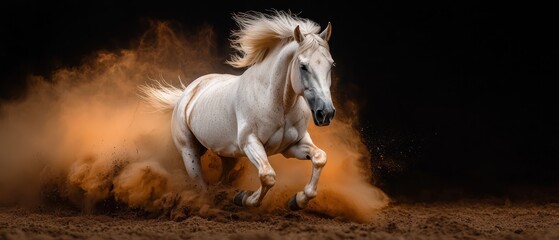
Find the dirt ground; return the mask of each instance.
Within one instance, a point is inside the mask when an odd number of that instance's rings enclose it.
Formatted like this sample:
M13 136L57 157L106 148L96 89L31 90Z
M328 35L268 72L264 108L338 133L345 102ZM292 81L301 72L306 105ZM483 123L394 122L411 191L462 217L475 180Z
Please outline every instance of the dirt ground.
M256 216L246 212L231 212L220 217L206 217L192 216L177 221L151 216L130 210L92 213L85 213L65 207L17 208L0 208L0 239L559 239L559 203L514 203L494 199L492 200L451 202L447 203L393 203L377 213L372 223L358 223L306 211L297 212L279 211L269 214Z

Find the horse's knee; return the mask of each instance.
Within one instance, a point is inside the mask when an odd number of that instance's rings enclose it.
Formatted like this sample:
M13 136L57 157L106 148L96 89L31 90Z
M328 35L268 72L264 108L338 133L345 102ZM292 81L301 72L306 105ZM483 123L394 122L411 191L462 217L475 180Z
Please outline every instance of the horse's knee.
M327 160L327 156L325 152L323 150L319 149L318 149L314 152L312 160L314 166L321 168L322 167L326 164Z
M264 173L260 175L260 179L262 184L266 186L271 187L275 185L276 181L276 174L273 172L267 172L269 173Z

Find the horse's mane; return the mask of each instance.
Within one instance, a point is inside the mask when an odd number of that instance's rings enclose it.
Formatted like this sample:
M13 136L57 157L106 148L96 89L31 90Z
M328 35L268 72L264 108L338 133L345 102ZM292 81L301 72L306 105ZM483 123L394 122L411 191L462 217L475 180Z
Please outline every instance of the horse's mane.
M232 66L239 68L250 66L260 62L265 58L268 52L276 45L291 39L295 28L299 26L301 33L304 35L312 33L317 34L321 27L316 23L308 19L301 18L289 12L275 11L271 14L267 14L258 12L251 11L251 12L233 14L233 18L237 23L240 29L232 32L231 46L240 53L232 56L232 59L226 62Z

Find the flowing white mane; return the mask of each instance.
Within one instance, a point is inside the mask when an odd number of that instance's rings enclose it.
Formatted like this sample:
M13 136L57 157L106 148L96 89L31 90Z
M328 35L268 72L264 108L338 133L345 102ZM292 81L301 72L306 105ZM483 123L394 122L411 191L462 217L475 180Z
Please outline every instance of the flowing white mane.
M226 62L232 66L239 68L250 66L260 62L265 58L269 50L278 44L292 40L294 30L298 25L303 35L316 34L320 31L320 26L316 23L308 19L304 19L290 13L281 11L277 11L272 14L266 14L258 12L251 12L235 14L233 18L241 29L232 32L231 46L240 53L232 56L232 59ZM320 39L315 37L307 37L305 43L304 41L301 48L306 48L305 45L315 45L319 44Z

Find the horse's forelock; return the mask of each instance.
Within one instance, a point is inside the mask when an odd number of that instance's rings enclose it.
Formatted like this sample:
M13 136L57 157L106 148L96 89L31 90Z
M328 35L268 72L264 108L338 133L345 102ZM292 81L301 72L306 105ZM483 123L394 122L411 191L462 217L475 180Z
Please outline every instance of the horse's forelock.
M314 49L315 50L322 46L329 50L329 46L327 42L316 34L306 34L304 39L303 42L301 42L299 47L296 53L296 55L298 55L310 49Z

